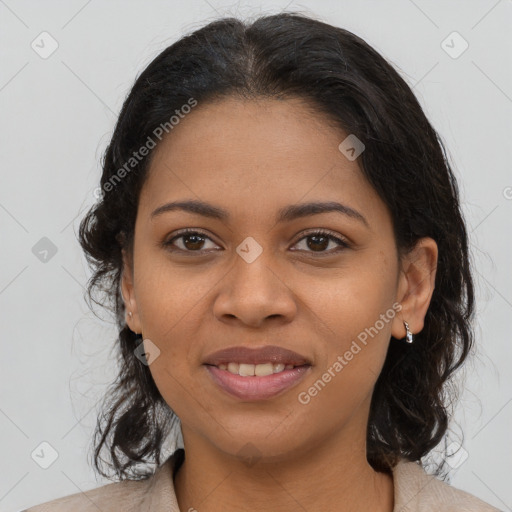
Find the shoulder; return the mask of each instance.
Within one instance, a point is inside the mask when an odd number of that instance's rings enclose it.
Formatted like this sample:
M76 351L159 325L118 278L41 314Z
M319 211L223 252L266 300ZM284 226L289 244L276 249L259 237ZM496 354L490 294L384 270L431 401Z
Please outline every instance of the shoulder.
M128 511L135 510L142 500L148 489L149 485L149 480L137 481L126 480L119 482L112 483L94 489L69 495L38 505L32 507L22 512L61 512L68 511L85 512L101 510L104 512L108 512L120 509Z
M393 469L393 476L395 483L395 505L394 512L428 512L432 511L441 512L500 512L499 510L466 492L453 487L433 476L427 474L418 463L402 461Z
M99 512L117 512L121 511L125 512L146 511L157 512L164 511L173 512L178 510L173 487L172 470L176 457L172 456L156 470L154 474L145 480L125 480L108 484L94 489L69 495L31 507L21 512Z

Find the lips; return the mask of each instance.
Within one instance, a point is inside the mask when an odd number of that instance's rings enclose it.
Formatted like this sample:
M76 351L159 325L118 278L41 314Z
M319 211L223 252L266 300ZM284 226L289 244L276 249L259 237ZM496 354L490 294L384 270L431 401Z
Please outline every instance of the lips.
M311 361L304 356L288 349L282 347L271 345L259 348L250 348L241 346L228 348L217 351L207 356L202 364L216 366L221 364L236 363L256 364L273 363L281 363L286 365L290 364L294 366L311 365Z
M311 370L311 365L306 365L298 366L291 369L286 369L279 373L265 376L259 376L245 377L236 375L212 365L205 365L204 367L211 378L218 388L234 399L253 402L254 401L269 400L274 398L293 388L309 374Z

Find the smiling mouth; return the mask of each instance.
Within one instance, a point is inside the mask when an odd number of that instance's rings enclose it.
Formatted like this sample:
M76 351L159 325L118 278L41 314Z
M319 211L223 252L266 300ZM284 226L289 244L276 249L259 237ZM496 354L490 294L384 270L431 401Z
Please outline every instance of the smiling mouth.
M275 397L294 387L309 374L311 365L307 364L295 366L291 365L265 363L256 365L250 364L228 363L230 364L204 365L213 381L219 388L230 396L247 401L267 400ZM266 375L256 375L256 371ZM272 373L269 372L272 367Z

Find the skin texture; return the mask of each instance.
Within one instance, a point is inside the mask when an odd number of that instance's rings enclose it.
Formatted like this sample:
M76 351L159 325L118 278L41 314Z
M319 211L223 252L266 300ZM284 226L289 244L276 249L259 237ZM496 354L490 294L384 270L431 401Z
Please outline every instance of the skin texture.
M196 509L202 512L252 510L354 511L359 510L391 511L393 507L393 483L391 475L375 472L366 460L366 429L373 387L383 365L391 335L399 339L405 337L404 319L413 333L420 332L434 287L437 247L432 238L421 239L411 253L398 257L390 213L359 169L358 162L348 160L337 147L349 135L332 126L320 115L315 115L299 100L243 100L231 98L199 106L176 126L156 150L138 205L133 255L125 253L122 287L130 328L155 344L161 352L149 367L159 391L181 420L186 460L174 479L180 510ZM285 347L308 357L314 364L298 385L269 400L250 402L231 397L215 385L202 363L207 355L222 348L237 346L260 347L270 344ZM298 402L298 393L308 390L366 328L374 326L380 315L392 310L395 302L403 307L306 406ZM280 207L312 201L337 201L358 211L368 223L332 211L277 224L275 218ZM226 222L175 209L150 219L151 212L167 202L188 199L205 201L230 212ZM235 250L250 235L263 248L259 258L248 264ZM183 228L196 228L205 234L205 240L174 239L175 253L162 245ZM305 239L319 229L329 229L349 245ZM257 458L251 462L241 454L249 442L257 448Z

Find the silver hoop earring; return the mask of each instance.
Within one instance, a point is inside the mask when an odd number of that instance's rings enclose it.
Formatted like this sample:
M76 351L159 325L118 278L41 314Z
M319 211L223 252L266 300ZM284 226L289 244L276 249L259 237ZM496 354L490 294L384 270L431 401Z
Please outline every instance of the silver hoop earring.
M413 335L411 331L410 332L409 324L405 321L403 321L404 325L406 329L406 335L405 339L407 343L413 343Z

